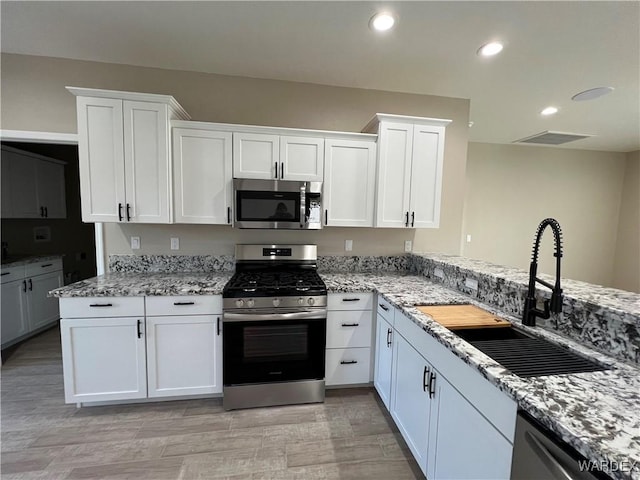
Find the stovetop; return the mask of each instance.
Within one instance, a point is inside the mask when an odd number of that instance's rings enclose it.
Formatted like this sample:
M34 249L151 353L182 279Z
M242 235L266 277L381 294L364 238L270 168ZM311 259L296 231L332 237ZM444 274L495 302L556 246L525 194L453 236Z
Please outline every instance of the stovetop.
M225 286L223 292L223 298L267 297L300 296L313 296L326 295L327 291L326 286L315 269L295 268L285 269L267 269L245 270L236 272Z

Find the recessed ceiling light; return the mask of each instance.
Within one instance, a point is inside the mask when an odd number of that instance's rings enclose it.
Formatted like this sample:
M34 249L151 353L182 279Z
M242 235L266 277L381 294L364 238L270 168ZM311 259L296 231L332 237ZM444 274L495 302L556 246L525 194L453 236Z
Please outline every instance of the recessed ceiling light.
M541 115L547 116L552 115L558 112L558 108L552 106L548 106L541 111Z
M573 96L571 100L578 101L582 101L595 99L610 93L615 89L612 87L596 87L579 93Z
M370 20L369 25L373 30L378 31L386 31L390 29L394 26L395 22L395 17L391 13L387 12L382 12L374 15Z
M484 45L478 49L477 54L481 56L492 56L497 54L502 51L503 47L502 43L496 42L492 42Z

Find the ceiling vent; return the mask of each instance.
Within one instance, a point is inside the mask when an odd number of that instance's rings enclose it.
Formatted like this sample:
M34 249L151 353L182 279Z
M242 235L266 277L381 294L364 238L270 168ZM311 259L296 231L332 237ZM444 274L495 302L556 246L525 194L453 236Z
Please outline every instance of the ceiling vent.
M584 134L578 134L562 132L546 131L518 140L512 143L540 144L545 145L558 145L586 138L592 137L594 135Z

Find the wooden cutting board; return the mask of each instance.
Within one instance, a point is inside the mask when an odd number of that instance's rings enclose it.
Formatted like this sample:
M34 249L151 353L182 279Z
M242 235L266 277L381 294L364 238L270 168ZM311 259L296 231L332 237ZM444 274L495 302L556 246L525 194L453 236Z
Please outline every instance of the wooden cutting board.
M451 330L475 328L488 328L511 327L511 323L503 319L497 317L493 314L487 311L473 305L444 305L442 306L416 306L418 310L428 315L436 321Z

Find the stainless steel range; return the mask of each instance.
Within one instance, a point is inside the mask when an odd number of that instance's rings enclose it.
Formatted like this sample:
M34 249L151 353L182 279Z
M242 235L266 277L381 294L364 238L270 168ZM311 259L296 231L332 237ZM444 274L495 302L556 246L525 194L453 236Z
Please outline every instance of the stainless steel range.
M223 405L226 410L232 409L287 404L320 402L324 400L325 352L326 340L327 292L325 284L317 273L317 247L313 245L237 245L236 250L236 272L223 290Z

